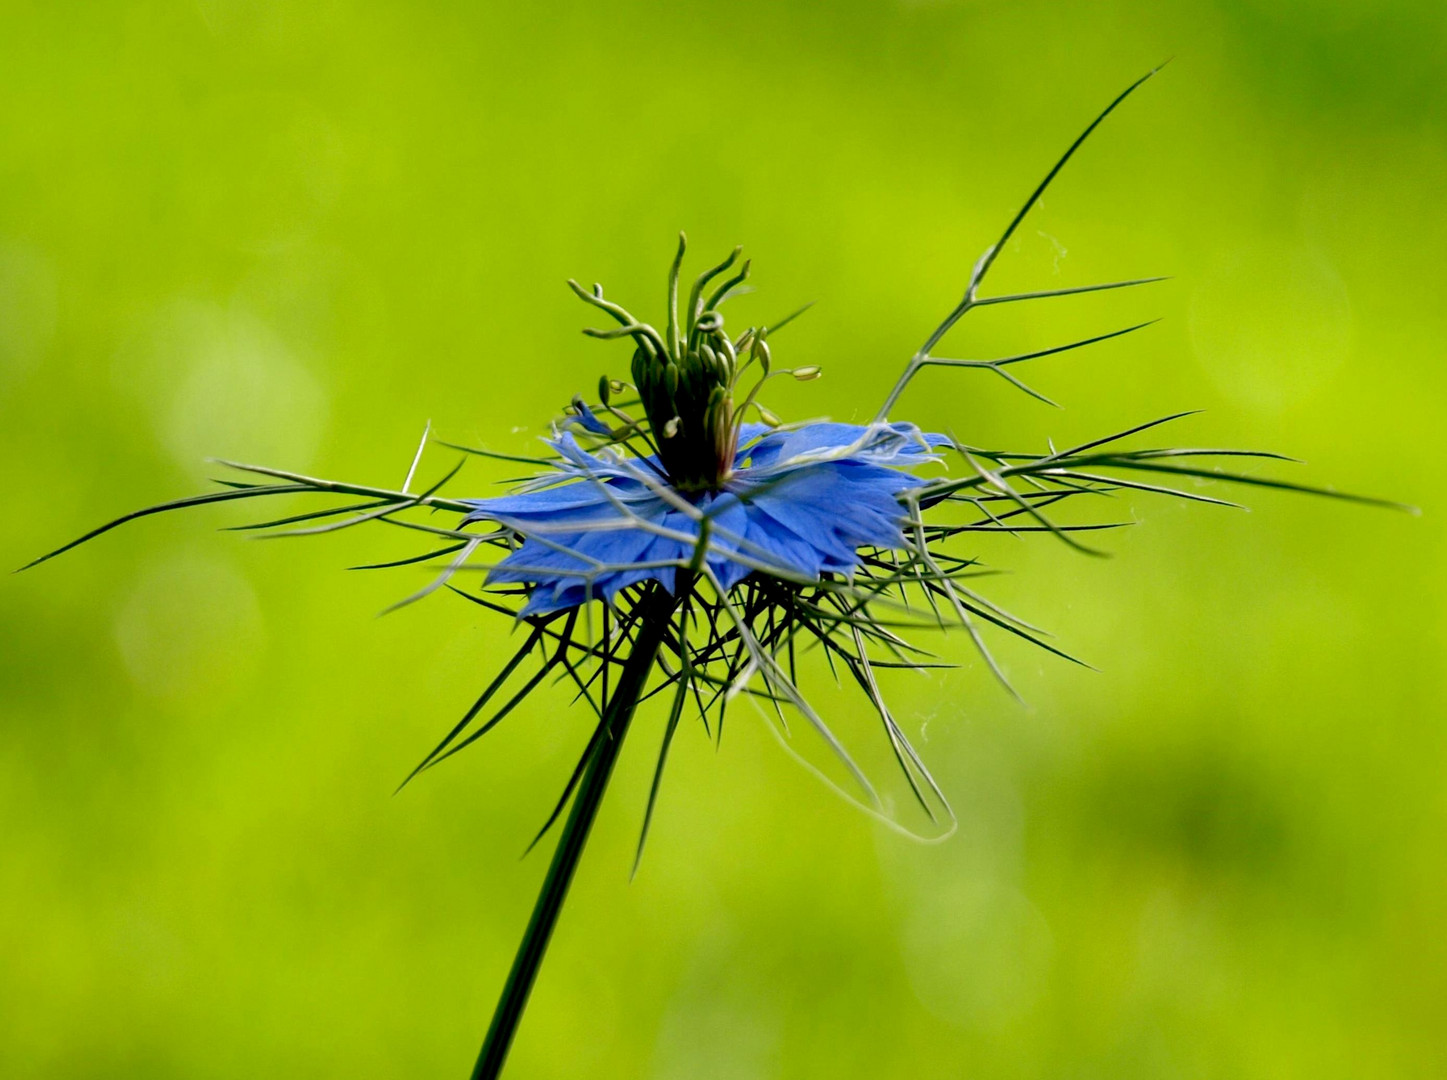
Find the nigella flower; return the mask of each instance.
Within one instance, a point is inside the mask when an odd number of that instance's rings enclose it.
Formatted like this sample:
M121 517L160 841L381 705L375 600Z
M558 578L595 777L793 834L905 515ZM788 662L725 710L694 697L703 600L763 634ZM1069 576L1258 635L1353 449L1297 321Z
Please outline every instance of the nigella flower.
M467 520L491 519L515 531L525 541L488 574L489 583L525 582L532 587L520 616L544 615L598 598L610 604L624 586L655 579L673 596L679 567L687 564L706 521L713 537L704 559L711 577L726 591L753 572L799 581L817 582L825 572L849 576L861 563L861 550L906 548L899 494L927 483L908 469L939 458L932 449L949 442L941 435L925 436L906 422L868 426L819 422L773 432L764 424L740 424L740 445L715 490L685 491L672 487L656 455L633 460L604 451L602 456L590 454L567 432L550 443L560 456L555 473L541 477L520 494L470 501L476 508Z
M472 602L515 619L523 629L521 645L412 775L462 750L510 715L549 675L568 679L598 721L539 838L568 811L547 877L472 1076L498 1076L575 868L638 705L658 694L668 703L639 843L641 854L674 735L687 708L716 734L731 700L748 698L779 717L801 715L848 770L867 804L879 805L873 786L798 685L807 653L859 686L881 721L883 734L921 809L946 832L954 821L946 799L884 700L880 672L936 666L905 631L961 626L998 675L981 630L988 626L1066 655L973 587L981 568L965 543L979 533L1046 533L1084 552L1083 531L1116 527L1109 521L1056 522L1054 514L1133 490L1210 503L1225 501L1184 485L1203 479L1333 495L1330 491L1221 470L1213 459L1278 455L1207 449L1124 449L1122 441L1185 414L1170 416L1064 450L987 449L890 419L913 377L928 367L982 368L1043 399L1011 371L1015 364L1138 331L1138 325L1031 353L981 360L941 358L935 351L946 334L973 308L1146 284L1149 278L988 298L977 294L998 254L1051 181L1092 131L1143 79L1113 101L1069 148L972 271L962 298L907 363L870 424L782 423L763 404L771 379L815 379L818 366L776 367L770 342L792 317L727 334L721 309L749 276L738 250L697 278L680 306L682 238L669 275L665 330L660 332L605 297L601 286L573 291L618 323L589 336L632 343L629 379L600 378L595 402L577 396L547 442L551 455L533 459L472 449L466 453L535 465L540 470L507 495L457 498L441 494L463 463L420 492L412 489L429 436L424 438L400 489L318 479L262 466L232 465L252 479L224 481L224 489L131 513L42 558L37 563L134 518L181 507L300 493L346 496L346 502L246 526L280 535L313 535L375 522L402 527L441 545L380 567L444 562L442 572L410 602L445 586ZM482 570L482 588L459 588L460 574ZM455 513L451 525L409 511ZM499 553L494 563L474 562L478 551Z

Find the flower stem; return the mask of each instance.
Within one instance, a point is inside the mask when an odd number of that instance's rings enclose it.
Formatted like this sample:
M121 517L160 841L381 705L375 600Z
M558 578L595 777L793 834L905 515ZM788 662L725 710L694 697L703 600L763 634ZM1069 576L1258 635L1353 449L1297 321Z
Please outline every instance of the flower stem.
M604 729L584 773L557 846L471 1076L473 1080L495 1080L499 1076L604 795L625 736L678 600L654 583L642 601L638 632L617 684L605 705L600 722Z

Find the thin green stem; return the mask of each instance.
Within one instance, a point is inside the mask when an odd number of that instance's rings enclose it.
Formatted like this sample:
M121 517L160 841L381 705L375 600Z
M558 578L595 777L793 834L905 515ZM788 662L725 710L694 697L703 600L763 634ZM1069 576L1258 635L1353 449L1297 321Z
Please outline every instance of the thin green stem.
M471 1080L495 1080L500 1074L608 784L639 698L641 697L678 600L655 583L643 603L638 633L619 679L599 721L605 730L589 760L532 914L495 1011ZM678 596L685 594L690 584L679 581Z

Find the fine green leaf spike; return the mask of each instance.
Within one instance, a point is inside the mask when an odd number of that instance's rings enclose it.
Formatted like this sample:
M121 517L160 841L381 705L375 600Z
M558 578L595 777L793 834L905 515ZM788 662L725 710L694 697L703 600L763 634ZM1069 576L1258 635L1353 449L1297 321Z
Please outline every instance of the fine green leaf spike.
M1121 288L1164 280L1157 276L1126 281L984 299L978 298L977 292L1005 245L1067 163L1108 116L1139 88L1159 71L1164 64L1148 72L1125 89L1098 114L1057 160L1007 225L997 241L984 251L974 266L961 301L941 322L910 361L874 417L876 423L885 421L904 390L921 368L929 362L933 349L943 338L972 308L989 303L997 304Z
M31 561L15 572L20 572L37 566L122 525L147 516L178 509L268 495L293 493L308 490L305 484L285 484L281 485L252 486L182 498L125 514Z

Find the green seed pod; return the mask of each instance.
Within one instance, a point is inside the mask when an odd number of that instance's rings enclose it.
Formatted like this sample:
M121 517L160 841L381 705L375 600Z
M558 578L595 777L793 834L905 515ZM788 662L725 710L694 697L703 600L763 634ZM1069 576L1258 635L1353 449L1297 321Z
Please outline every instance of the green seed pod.
M651 365L649 355L640 346L634 353L630 368L634 383L645 396L652 381L648 376Z
M598 387L598 393L600 402L606 407L610 402L611 396L611 383L605 374L604 376L600 376Z
M818 378L821 374L821 367L811 365L794 369L791 373L796 380L801 381L810 381Z
M700 354L711 382L718 383L726 383L728 378L727 369L720 355L708 344L700 344Z
M725 363L727 371L727 378L731 381L737 365L737 355L733 345L726 335L719 334L716 340L717 346L716 350Z
M751 347L751 353L756 361L760 364L764 373L768 374L770 367L771 357L769 348L763 338L756 338Z

